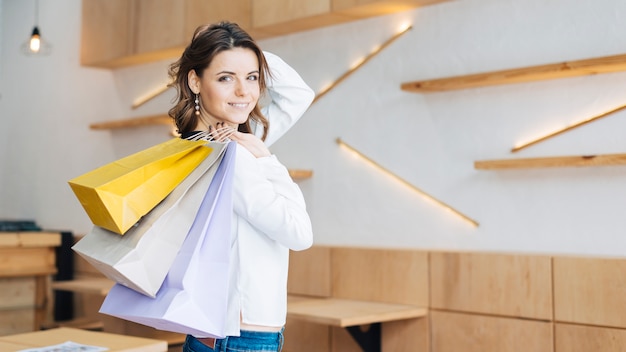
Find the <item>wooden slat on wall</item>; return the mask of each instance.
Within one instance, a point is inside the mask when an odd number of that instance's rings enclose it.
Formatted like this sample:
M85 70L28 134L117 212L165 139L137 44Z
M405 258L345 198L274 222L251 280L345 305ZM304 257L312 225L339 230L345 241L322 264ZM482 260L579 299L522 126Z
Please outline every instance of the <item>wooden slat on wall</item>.
M501 352L553 352L553 342L552 323L522 319L495 317L436 311L431 311L431 329L432 333L431 352L483 352L488 351Z
M432 252L430 256L431 274L431 308L500 315L548 320L552 319L551 261L550 257L507 254L477 253L458 253Z
M554 279L555 321L569 322L626 328L626 282L624 278L626 271L626 259L567 257L554 257Z
M408 82L402 83L401 88L406 91L412 92L423 93L454 90L496 85L528 82L542 80L563 78L604 73L617 72L626 70L626 54L594 58L527 67L480 73L461 76L419 81Z
M626 329L609 328L588 326L557 323L555 325L555 352L587 352L591 351L606 352L624 352L626 344Z
M428 253L412 250L395 250L355 248L332 248L332 296L340 298L413 305L426 307L428 303Z

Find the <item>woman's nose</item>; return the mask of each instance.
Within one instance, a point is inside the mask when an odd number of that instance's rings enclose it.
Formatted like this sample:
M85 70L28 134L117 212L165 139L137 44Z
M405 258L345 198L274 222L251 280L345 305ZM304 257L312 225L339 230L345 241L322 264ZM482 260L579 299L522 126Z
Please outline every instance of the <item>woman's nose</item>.
M243 96L247 94L247 88L245 84L245 82L238 81L236 84L235 93L239 96Z

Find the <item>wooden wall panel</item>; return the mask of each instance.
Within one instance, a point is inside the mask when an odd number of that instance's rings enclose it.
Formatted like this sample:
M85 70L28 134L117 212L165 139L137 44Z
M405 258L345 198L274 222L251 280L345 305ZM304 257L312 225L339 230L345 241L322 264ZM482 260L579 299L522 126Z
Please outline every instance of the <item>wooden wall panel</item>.
M369 17L379 15L389 14L411 10L417 7L433 4L438 2L447 1L445 0L332 0L332 11L356 17Z
M626 342L626 330L624 329L598 327L566 324L560 323L555 323L555 352L589 352L593 351L604 352L621 352L625 350Z
M626 328L626 280L624 276L626 269L626 259L567 257L554 257L555 321L570 322Z
M227 20L236 23L249 33L255 39L260 39L260 35L252 30L252 22L251 1L247 0L230 0L226 1L220 0L186 0L185 3L186 10L184 28L185 43L189 42L195 30L199 25L215 23L219 21Z
M337 247L332 249L332 297L423 306L428 306L428 252L413 250L378 249L354 248L341 248Z
M385 323L382 326L382 352L401 352L430 351L429 317L417 319L411 319Z
M328 297L331 296L331 247L315 246L303 251L290 251L290 260L288 282L288 294L304 295Z
M522 317L546 320L552 320L551 258L547 256L537 256L483 253L456 253L432 252L430 257L431 273L431 307L438 309Z
M353 19L339 14L331 13L331 7L330 0L252 0L252 24L253 30L276 35L288 34L305 30L346 22Z
M521 319L475 315L470 314L435 311L431 311L431 329L432 333L431 352L480 352L491 351L522 352L553 352L553 340L552 323Z
M255 0L252 1L253 25L257 27L269 26L292 21L305 19L305 18L329 13L331 9L329 0Z
M309 352L330 351L330 333L331 327L326 325L310 323L292 319L287 319L287 321L284 332L285 339L283 351L286 352Z
M146 53L163 49L177 47L187 39L183 33L185 28L184 7L178 2L173 2L169 0L134 0L135 7L134 9L133 32L135 36L133 43L135 53Z
M96 65L128 56L132 54L132 29L131 18L133 3L127 0L82 0L81 63L82 65Z

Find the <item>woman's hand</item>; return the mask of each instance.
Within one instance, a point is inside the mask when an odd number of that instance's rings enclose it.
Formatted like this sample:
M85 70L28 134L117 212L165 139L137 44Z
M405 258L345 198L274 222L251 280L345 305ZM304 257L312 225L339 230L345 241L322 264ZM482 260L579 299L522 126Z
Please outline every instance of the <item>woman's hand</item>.
M253 154L257 158L270 156L272 154L267 147L260 138L250 133L244 133L235 131L229 136L231 140L236 142L245 148Z

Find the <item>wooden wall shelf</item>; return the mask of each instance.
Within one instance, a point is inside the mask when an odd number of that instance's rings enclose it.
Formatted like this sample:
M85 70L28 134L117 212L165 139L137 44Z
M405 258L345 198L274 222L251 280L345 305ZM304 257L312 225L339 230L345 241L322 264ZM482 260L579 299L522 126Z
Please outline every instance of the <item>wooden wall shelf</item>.
M475 169L482 170L493 170L508 169L531 168L562 167L604 166L617 165L626 165L626 154L606 154L602 155L570 156L531 158L507 159L475 161L474 164Z
M518 83L542 80L554 79L613 72L626 71L626 54L619 55L602 57L568 62L564 62L521 68L489 72L460 76L429 80L406 82L401 84L401 89L405 91L419 93L428 93L473 88L487 86Z

